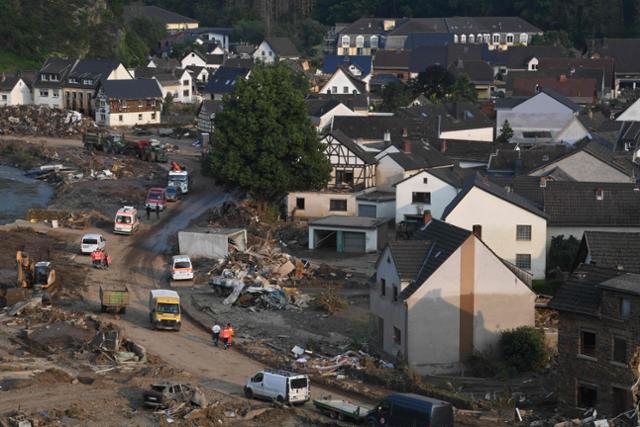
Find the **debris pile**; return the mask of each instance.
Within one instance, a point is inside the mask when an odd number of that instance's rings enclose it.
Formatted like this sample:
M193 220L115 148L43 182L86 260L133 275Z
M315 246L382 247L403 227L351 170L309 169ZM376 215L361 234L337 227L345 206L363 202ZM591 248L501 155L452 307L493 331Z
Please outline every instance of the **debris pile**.
M34 223L39 222L43 222L52 224L56 223L60 226L71 228L81 229L93 225L97 225L106 223L110 223L111 219L99 212L95 211L87 211L73 212L62 210L36 208L32 208L28 210L26 217L27 221Z
M94 121L90 118L83 116L79 112L50 108L45 106L27 105L20 106L8 106L0 108L0 134L11 135L31 135L36 136L59 137L81 134L90 128L95 127Z

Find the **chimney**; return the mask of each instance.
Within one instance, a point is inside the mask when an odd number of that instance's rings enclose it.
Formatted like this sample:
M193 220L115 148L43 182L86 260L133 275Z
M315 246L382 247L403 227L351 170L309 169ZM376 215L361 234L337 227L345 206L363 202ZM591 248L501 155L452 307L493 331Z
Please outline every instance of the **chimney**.
M387 130L384 132L383 139L385 143L390 143L391 141L391 134L389 130Z
M604 190L601 188L597 188L595 192L596 196L596 200L601 201L604 199Z
M546 188L547 184L547 177L543 177L545 176L541 177L540 176L539 187L542 188Z
M561 74L559 77L559 81L562 82L566 82L567 80L567 75L565 74Z
M409 140L407 139L403 139L402 152L410 154L411 152L411 144Z
M424 225L426 225L430 223L432 219L431 211L429 210L428 210L423 213L423 221Z
M444 153L447 151L447 147L448 143L446 139L443 139L441 145L441 152Z

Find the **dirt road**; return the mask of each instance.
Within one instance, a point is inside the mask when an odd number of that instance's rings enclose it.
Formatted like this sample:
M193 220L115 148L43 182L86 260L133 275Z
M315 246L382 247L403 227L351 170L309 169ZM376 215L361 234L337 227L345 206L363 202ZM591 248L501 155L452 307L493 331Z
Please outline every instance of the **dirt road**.
M183 200L170 206L157 222L143 225L141 233L134 236L108 236L108 249L113 259L113 268L109 271L92 270L87 282L88 286L85 297L85 308L97 312L99 308L99 286L110 282L127 284L131 294L131 301L126 314L115 322L123 328L128 336L162 358L169 364L190 373L206 387L230 394L242 394L242 386L251 375L265 366L231 349L227 350L213 347L209 334L183 316L183 324L180 332L153 331L149 328L148 311L148 296L151 289L169 287L167 268L163 254L170 250L173 235L209 209L219 205L231 197L209 179L198 175L198 157L183 155L178 159L193 167L196 173L193 190ZM316 397L328 394L339 395L314 386L311 393ZM105 315L110 321L114 316Z

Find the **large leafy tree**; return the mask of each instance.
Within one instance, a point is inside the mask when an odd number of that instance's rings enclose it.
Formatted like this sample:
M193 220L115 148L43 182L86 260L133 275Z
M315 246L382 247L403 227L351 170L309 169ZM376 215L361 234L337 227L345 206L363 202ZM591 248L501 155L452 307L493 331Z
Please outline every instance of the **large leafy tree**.
M442 99L451 93L451 89L455 82L455 76L445 68L439 65L431 65L422 72L418 74L418 76L410 82L410 86L414 94L414 95L423 94L430 99L437 100Z
M474 85L466 74L459 74L456 78L452 86L450 95L453 101L458 101L477 101L477 93Z
M304 100L306 87L292 69L283 64L270 66L260 65L254 68L248 80L239 80L233 93L223 100L223 110L216 115L214 124L213 145L210 160L211 171L220 182L238 187L263 203L276 201L288 192L321 189L328 183L331 167L324 151L324 147L307 115Z

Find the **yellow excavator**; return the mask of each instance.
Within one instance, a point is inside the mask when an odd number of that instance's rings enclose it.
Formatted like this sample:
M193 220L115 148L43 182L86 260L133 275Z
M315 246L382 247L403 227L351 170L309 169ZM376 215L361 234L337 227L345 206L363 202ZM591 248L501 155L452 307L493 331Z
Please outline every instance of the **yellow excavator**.
M52 262L46 261L34 262L25 251L17 251L16 256L17 278L17 286L20 288L32 289L35 294L42 294L43 300L50 300L50 288L55 284L56 278L56 273L52 266Z

